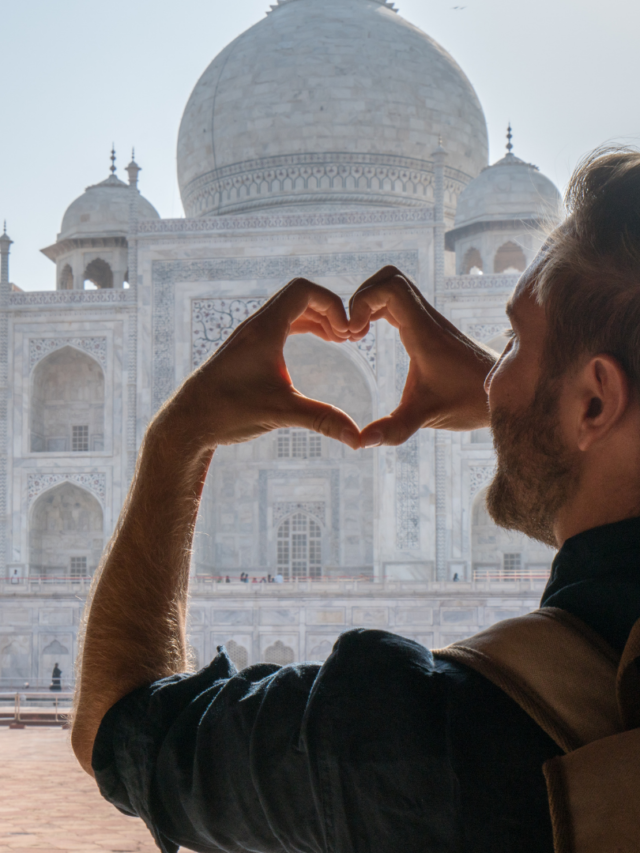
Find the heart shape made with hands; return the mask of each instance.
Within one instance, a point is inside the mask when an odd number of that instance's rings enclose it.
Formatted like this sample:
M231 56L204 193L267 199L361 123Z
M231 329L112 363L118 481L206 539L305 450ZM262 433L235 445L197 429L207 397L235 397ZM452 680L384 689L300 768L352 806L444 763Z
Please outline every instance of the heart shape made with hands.
M409 369L399 405L389 414L369 423L359 431L360 447L401 444L422 427L462 430L474 429L488 425L488 409L484 383L486 377L495 364L496 356L467 337L429 304L415 284L394 267L384 267L356 290L349 303L348 340L355 342L363 340L369 332L372 323L383 318L397 329L409 356ZM361 395L355 393L348 408L362 422L354 407ZM297 374L295 348L287 346L294 356L291 362L294 378ZM354 392L358 389L357 384L366 385L354 369ZM300 327L300 331L311 331L322 338L317 329ZM299 330L292 328L293 335Z
M216 438L219 444L245 441L272 430L287 427L305 427L348 444L352 449L403 443L422 426L463 431L489 425L485 379L497 360L495 354L468 338L429 304L415 284L394 267L386 267L364 282L349 300L348 317L341 299L335 293L303 279L295 279L278 292L235 330L200 372L206 376L210 364L216 374L214 386L223 393L224 405L218 408ZM399 405L393 411L361 428L342 408L305 395L295 388L285 360L285 345L292 336L308 333L332 343L359 342L369 333L371 323L382 318L396 328L409 356L409 370ZM324 387L335 378L326 351L315 358L311 346L311 365L318 375L323 375ZM358 395L358 382L365 383L354 366L349 407ZM288 350L292 366L304 350L290 340ZM336 361L334 369L344 374L344 363Z

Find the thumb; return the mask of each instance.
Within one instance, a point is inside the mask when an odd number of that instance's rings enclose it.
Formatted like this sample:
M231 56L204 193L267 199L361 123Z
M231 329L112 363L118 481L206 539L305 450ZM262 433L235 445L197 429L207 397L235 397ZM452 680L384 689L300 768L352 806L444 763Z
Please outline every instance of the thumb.
M361 448L360 431L354 420L342 410L323 402L307 397L294 389L294 401L292 409L287 417L291 426L305 428L319 433L325 436L342 442L348 445L351 449L356 450Z
M396 446L404 443L416 432L420 429L424 421L424 415L408 405L400 405L394 412L367 425L362 431L360 437L362 448L384 445Z

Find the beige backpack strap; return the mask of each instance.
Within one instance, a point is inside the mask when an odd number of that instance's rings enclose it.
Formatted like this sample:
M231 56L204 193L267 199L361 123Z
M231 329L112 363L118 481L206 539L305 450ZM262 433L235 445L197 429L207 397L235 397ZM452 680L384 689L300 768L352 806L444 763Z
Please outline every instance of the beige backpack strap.
M640 619L635 625L618 666L615 653L581 621L560 610L546 608L523 617L498 624L476 636L433 653L440 659L461 662L484 675L514 699L568 754L546 762L543 768L547 784L556 853L637 853L640 846Z
M467 665L494 683L518 703L566 753L595 740L623 731L616 700L616 676L619 657L600 637L582 622L564 611L554 608L544 608L521 617L500 622L470 638L433 652L437 658Z

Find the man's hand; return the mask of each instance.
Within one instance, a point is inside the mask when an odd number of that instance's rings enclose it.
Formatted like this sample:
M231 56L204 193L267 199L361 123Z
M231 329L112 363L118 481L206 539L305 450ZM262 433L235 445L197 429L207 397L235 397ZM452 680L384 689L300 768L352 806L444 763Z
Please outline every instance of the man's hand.
M215 446L245 441L279 427L302 426L359 447L359 432L355 423L343 412L327 404L307 398L294 389L285 366L283 348L288 334L311 332L330 342L349 338L348 323L341 300L335 294L304 280L295 280L267 302L260 311L244 322L218 351L183 384L150 425L140 453L136 475L115 532L96 577L82 641L81 669L77 683L72 745L81 766L91 774L92 749L101 721L111 706L134 689L189 668L186 637L187 595L192 539L204 480Z
M496 361L496 354L469 339L429 304L418 289L393 266L383 268L360 287L350 301L350 330L353 341L366 336L371 321L385 319L399 330L401 340L410 358L410 366L400 404L391 414L368 425L361 433L362 446L400 445L421 427L454 430L470 430L489 426L489 413L484 381Z
M191 420L189 428L192 435L197 435L210 447L247 441L275 429L286 427L302 427L341 441L355 449L360 446L359 429L353 420L341 410L325 403L308 398L294 388L285 364L283 350L287 337L292 334L311 333L327 341L342 342L349 339L349 325L341 299L330 291L303 279L296 279L276 294L257 312L245 321L207 362L188 379L167 408L171 412L178 410L182 419L187 411Z

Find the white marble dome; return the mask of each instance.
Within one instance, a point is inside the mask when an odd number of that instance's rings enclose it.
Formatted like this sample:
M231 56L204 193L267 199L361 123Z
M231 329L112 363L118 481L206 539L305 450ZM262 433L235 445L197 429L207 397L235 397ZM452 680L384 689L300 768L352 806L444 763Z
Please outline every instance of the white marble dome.
M432 205L432 154L441 135L448 154L447 175L454 193L460 191L487 163L487 130L483 111L473 87L453 58L426 34L399 16L386 0L280 0L266 17L237 38L214 59L196 85L183 114L178 141L178 178L187 217L302 205Z
M112 174L104 181L88 187L83 194L71 203L64 214L58 241L72 238L126 236L129 229L129 206L132 192L136 192L138 209L137 213L138 219L160 219L159 214L151 203L128 185Z
M561 198L556 186L533 165L525 162L509 152L505 157L482 171L479 176L468 185L459 196L455 219L455 229L479 223L502 222L508 220L556 221L560 216Z

